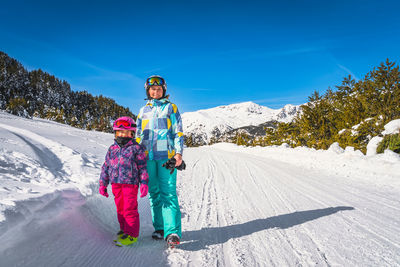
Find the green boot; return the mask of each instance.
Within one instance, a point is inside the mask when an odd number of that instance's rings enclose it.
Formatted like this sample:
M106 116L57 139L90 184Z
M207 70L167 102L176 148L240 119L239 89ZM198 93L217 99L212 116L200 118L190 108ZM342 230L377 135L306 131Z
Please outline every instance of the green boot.
M117 239L116 246L122 247L123 246L129 246L137 242L137 238L135 237L133 237L127 234L125 234L123 235Z

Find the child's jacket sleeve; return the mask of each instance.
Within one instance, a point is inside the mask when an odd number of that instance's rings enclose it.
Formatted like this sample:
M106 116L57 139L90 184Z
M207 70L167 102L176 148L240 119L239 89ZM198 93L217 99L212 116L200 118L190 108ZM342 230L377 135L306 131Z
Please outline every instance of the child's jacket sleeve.
M171 115L170 114L171 124L172 136L173 136L175 152L178 154L178 153L182 155L183 153L183 148L184 142L183 131L182 120L180 114L176 105L172 104L173 109Z
M110 148L107 152L105 159L105 161L102 167L99 182L100 186L105 186L107 187L109 183L110 178L108 169L109 170L110 152Z
M147 170L147 164L145 150L143 147L144 146L139 145L140 148L137 154L136 155L136 163L138 168L139 174L139 181L141 184L145 184L147 185L149 180L149 176Z

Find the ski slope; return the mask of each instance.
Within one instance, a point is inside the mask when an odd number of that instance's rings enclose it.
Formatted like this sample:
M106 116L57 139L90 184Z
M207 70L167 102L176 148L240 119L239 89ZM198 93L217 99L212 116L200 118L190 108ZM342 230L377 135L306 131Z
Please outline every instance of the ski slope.
M97 180L106 151L113 139L112 135L81 130L40 119L28 120L0 112L0 266L253 266L400 266L400 156L389 152L367 157L350 150L317 151L303 148L291 149L283 147L265 148L247 148L226 144L186 149L184 153L187 169L178 174L178 192L182 214L183 235L181 247L173 250L167 250L164 242L151 240L152 226L148 198L139 199L139 210L141 221L141 234L137 244L131 247L116 248L111 241L119 228L112 197L104 198L98 194Z

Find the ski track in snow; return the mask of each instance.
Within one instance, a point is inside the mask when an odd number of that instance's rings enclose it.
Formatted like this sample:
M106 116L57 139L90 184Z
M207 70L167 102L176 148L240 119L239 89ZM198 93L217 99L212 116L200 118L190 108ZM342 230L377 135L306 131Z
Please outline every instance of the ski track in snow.
M0 127L18 135L31 144L41 159L46 174L57 180L56 184L67 184L69 188L61 188L38 197L16 202L13 208L6 212L6 220L0 224L0 266L116 266L120 265L139 266L364 266L400 266L400 212L399 189L376 188L364 182L359 184L339 175L326 175L314 169L308 169L282 162L243 153L232 153L211 147L190 148L185 150L186 171L178 173L178 192L182 215L183 236L181 245L175 249L167 249L164 241L153 241L150 236L153 230L148 198L139 199L139 211L141 219L141 234L137 243L131 247L116 248L112 242L118 226L113 198L104 198L97 193L95 173L98 174L100 166L98 159L103 159L104 155L96 155L62 144L48 136L41 136L32 129L28 130L0 123ZM81 139L106 149L109 144L102 140L70 130L62 134ZM24 162L29 162L19 154L15 154ZM92 177L84 183L85 176Z

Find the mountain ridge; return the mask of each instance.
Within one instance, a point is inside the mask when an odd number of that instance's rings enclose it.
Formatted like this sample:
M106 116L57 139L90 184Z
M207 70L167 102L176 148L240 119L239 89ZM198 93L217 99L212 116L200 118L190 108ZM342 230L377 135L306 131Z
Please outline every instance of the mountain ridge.
M287 104L282 108L278 109L274 109L257 104L251 101L219 106L213 108L183 113L182 116L184 131L186 138L190 139L188 143L195 145L206 145L220 139L227 140L227 133L230 136L235 135L235 132L240 129L248 135L253 137L263 135L267 123L269 128L279 122L290 122L300 110L300 105ZM250 126L251 130L245 128Z

